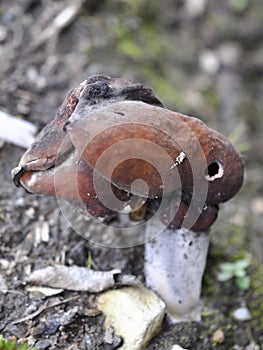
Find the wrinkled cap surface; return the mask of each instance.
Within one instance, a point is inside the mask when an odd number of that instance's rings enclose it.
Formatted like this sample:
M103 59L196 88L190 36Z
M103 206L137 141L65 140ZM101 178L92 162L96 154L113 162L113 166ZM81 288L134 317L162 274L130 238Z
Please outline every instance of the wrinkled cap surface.
M199 210L198 219L193 228L197 231L207 229L217 217L218 204L226 201L235 195L242 185L243 179L243 164L241 156L230 142L222 135L206 126L201 120L165 109L150 89L126 79L117 79L101 76L96 76L87 79L70 92L55 116L38 135L34 143L23 156L18 166L12 173L15 184L23 187L29 192L61 197L71 201L84 203L91 214L95 216L106 216L129 205L133 197L142 198L153 208L153 203L164 196L179 199L177 214L169 224L178 229L186 217ZM112 192L118 200L112 202Z

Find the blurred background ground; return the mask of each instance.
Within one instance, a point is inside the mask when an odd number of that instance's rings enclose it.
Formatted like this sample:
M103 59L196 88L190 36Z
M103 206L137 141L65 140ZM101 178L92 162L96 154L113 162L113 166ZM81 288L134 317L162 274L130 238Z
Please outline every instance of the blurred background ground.
M147 349L168 349L175 343L189 349L257 349L250 344L263 344L263 184L262 175L263 153L263 29L262 25L263 5L261 0L184 0L105 0L97 1L19 0L15 1L1 0L0 5L0 108L34 123L39 129L45 125L64 99L67 91L90 75L99 74L127 77L151 87L168 108L199 117L209 125L230 137L243 154L246 167L246 177L244 187L234 199L222 206L219 218L212 230L212 241L203 288L203 297L207 310L200 324L185 324L170 326L165 322L162 332L152 340ZM117 267L142 278L143 248L111 250L90 245L68 227L54 200L37 196L30 196L14 186L10 177L11 169L16 166L24 150L6 143L0 147L0 272L9 292L0 294L0 332L6 337L27 338L40 349L106 349L103 339L103 316L89 317L85 310L93 307L93 296L80 295L78 299L49 310L35 319L14 326L12 322L40 307L44 301L39 295L28 293L23 282L29 271L55 262L84 265L90 250L93 262L101 270ZM247 291L240 290L233 281L219 283L215 277L221 263L249 256L252 260L247 272L252 282ZM46 321L60 310L68 310L78 304L79 311L69 324L50 329ZM245 304L251 312L251 321L242 322L234 319L231 312ZM48 231L48 241L36 241L37 231L44 221ZM224 338L222 342L214 340L213 335L217 329L223 330ZM64 293L62 299L79 293Z

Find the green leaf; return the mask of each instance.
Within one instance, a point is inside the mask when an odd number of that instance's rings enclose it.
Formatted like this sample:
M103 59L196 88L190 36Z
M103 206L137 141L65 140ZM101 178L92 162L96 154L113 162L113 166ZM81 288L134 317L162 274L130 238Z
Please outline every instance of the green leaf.
M221 265L220 263L220 268L222 272L231 272L233 273L235 269L235 267L234 263L222 263Z
M222 271L218 273L217 276L217 280L221 282L227 281L228 280L232 278L233 277L233 273L230 271Z
M237 285L240 289L245 290L249 289L250 285L250 278L247 276L243 276L245 277L239 277L236 279L236 283Z
M235 269L239 270L240 269L246 269L250 264L250 259L240 259L236 261L235 264Z
M28 350L28 343L26 342L22 344L19 345L18 346L16 341L12 341L4 340L2 335L0 335L0 350ZM37 350L37 348L31 348L31 350Z
M91 250L90 252L89 250L87 259L86 263L86 267L89 269L91 269L92 259Z
M243 269L239 269L241 270L236 270L234 274L235 274L235 276L239 278L244 278L242 277L246 276L246 271Z
M17 350L27 350L28 349L28 345L27 342L26 342L22 344L17 347Z

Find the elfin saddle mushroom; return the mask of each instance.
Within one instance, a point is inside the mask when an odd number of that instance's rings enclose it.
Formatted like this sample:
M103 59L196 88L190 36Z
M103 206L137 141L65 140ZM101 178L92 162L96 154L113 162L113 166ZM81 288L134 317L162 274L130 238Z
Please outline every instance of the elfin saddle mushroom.
M86 207L88 215L105 218L116 216L130 206L129 221L148 221L145 236L152 240L146 243L145 254L145 264L146 284L157 292L166 303L168 312L173 320L196 319L200 317L198 310L202 275L204 270L209 239L208 229L217 218L219 204L232 198L242 186L243 178L243 164L241 156L231 143L222 135L206 126L201 120L165 109L152 90L127 79L94 76L87 79L71 90L56 114L40 133L12 172L14 183L30 192L59 197Z

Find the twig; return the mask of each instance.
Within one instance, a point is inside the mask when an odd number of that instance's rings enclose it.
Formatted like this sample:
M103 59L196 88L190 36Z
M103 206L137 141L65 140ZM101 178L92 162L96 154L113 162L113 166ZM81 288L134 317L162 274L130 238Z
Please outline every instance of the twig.
M6 294L6 293L18 295L23 296L25 295L21 292L13 290L4 289L0 289L0 293Z
M256 344L256 342L254 338L252 333L251 326L247 324L246 326L246 330L248 339L251 344Z
M74 300L78 298L80 296L77 296L73 297L57 302L54 303L49 305L45 305L29 315L14 321L10 324L14 325L27 321L28 321L34 318L43 312L50 308L52 308L68 302Z
M83 4L83 0L78 0L71 3L67 6L56 16L51 24L44 30L40 34L32 44L31 50L36 50L52 37L57 36L63 28L64 28L71 24L71 23L79 12Z

